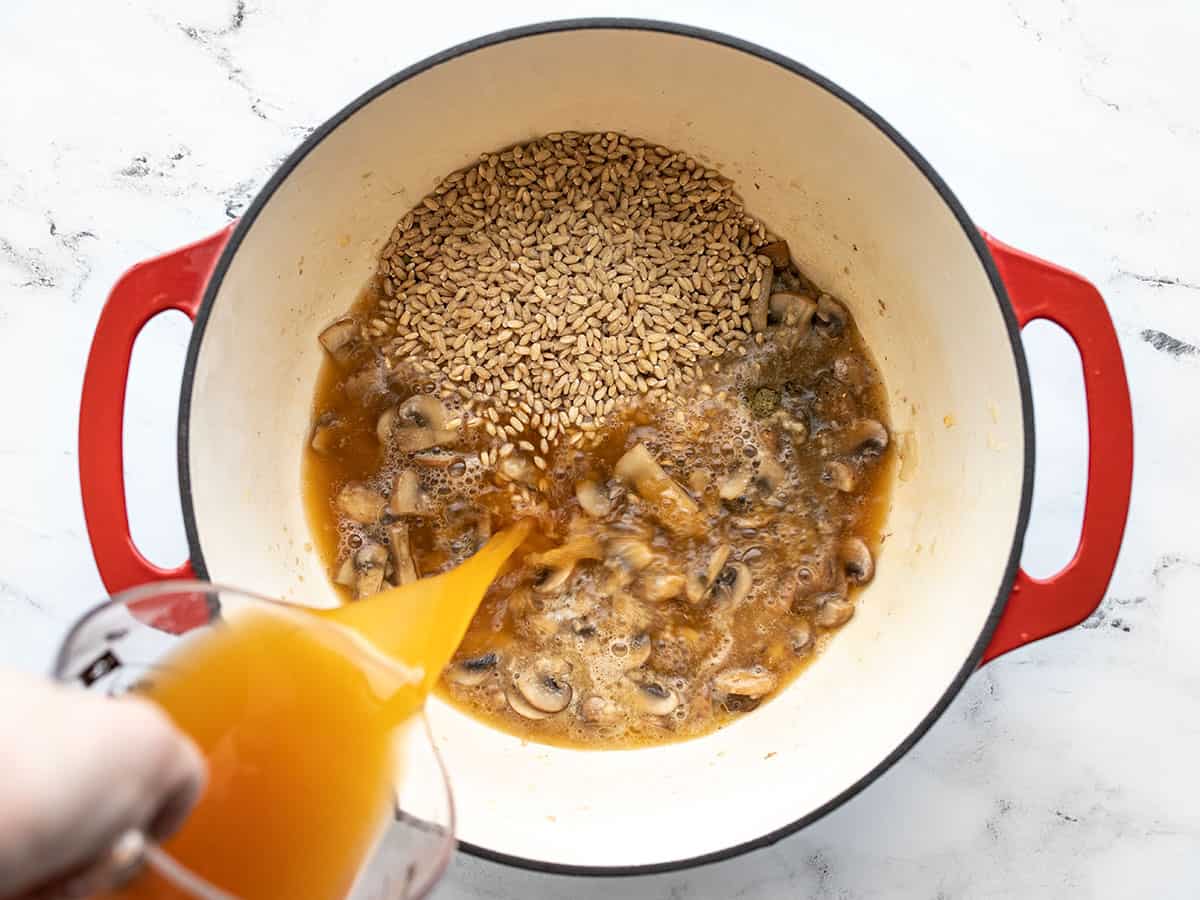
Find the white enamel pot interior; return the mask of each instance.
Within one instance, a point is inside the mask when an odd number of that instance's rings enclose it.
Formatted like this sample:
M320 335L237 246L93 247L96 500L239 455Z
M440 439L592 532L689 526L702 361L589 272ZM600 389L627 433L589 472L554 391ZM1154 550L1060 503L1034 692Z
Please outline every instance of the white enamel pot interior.
M455 785L461 839L467 850L520 865L557 871L620 873L657 870L717 859L776 839L821 815L883 771L933 722L977 663L1012 581L1027 513L1031 473L1030 403L1017 331L987 251L959 204L916 152L862 104L799 65L727 38L668 25L612 21L563 23L492 36L437 56L376 87L317 130L271 181L242 220L211 278L189 354L181 413L181 469L192 562L203 577L317 605L333 602L327 576L311 547L300 491L300 469L321 353L316 337L321 327L346 309L373 272L376 256L395 221L445 175L487 152L554 131L620 131L687 151L735 179L749 209L787 239L803 271L849 304L882 369L896 434L910 434L916 455L897 486L876 578L862 596L857 615L808 671L774 700L712 736L658 748L603 753L556 749L501 734L434 700L429 715Z

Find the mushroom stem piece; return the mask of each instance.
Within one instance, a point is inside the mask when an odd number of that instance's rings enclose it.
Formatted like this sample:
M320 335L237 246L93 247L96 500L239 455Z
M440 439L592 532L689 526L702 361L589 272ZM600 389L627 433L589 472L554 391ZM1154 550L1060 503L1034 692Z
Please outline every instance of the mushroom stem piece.
M611 503L609 498L595 481L585 479L578 482L575 487L576 496L584 512L595 518L602 518L608 515L611 510Z
M387 561L387 550L378 544L373 542L367 542L355 553L354 562L356 574L355 587L355 599L360 600L377 593L382 589Z
M419 576L411 550L408 525L402 522L396 522L389 527L388 531L395 577L398 585L410 584L418 580Z
M361 524L370 525L378 521L382 515L387 502L381 493L360 482L350 482L342 487L336 496L334 502L336 508L339 513Z
M655 507L658 518L667 529L682 535L695 536L703 532L703 519L697 504L678 483L668 476L644 445L639 443L625 453L617 463L614 471L617 477L630 483L641 497Z
M865 458L878 457L888 445L889 437L886 427L876 420L872 419L859 419L848 428L842 436L846 452L860 455Z
M428 514L429 508L427 497L421 487L417 473L411 469L404 469L397 474L388 504L388 511L393 515L399 516L404 515L422 516Z

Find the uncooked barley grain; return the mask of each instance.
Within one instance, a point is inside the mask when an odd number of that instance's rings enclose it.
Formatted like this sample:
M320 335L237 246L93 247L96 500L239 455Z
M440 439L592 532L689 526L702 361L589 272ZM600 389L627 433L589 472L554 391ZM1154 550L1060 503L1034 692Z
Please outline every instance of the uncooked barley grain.
M449 176L398 221L379 259L379 296L363 333L383 350L390 368L404 361L431 376L443 373L438 389L445 398L469 398L482 414L485 430L503 441L532 431L538 444L522 441L516 446L545 453L558 436L595 430L606 417L640 396L658 398L698 378L701 363L740 345L751 333L748 304L763 279L771 277L770 261L757 250L773 238L762 223L747 215L729 180L682 153L625 135L565 132L496 153L484 153L475 165Z

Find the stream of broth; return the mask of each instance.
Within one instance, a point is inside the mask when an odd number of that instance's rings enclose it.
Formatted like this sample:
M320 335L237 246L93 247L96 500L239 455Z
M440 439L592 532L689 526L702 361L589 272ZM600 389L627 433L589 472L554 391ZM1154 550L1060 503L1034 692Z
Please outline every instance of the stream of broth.
M533 523L523 522L495 536L463 566L349 606L319 610L267 603L223 604L219 621L189 637L146 676L136 689L162 707L197 744L209 766L209 781L196 808L163 849L172 859L227 894L246 900L328 900L346 896L395 805L395 793L404 764L400 740L461 637L484 592L515 548L526 538ZM189 897L152 870L132 884L121 897Z

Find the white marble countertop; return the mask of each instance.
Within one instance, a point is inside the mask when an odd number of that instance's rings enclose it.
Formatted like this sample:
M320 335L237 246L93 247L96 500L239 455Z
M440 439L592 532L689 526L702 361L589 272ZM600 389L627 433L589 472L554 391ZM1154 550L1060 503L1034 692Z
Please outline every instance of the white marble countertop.
M874 785L830 816L774 847L703 870L614 882L534 875L459 856L439 893L441 897L775 898L1196 897L1200 889L1200 535L1190 511L1200 491L1192 438L1200 439L1194 400L1200 393L1200 54L1200 7L1193 2L1096 0L823 4L729 2L434 4L300 0L145 0L77 4L7 0L0 9L0 368L5 412L0 434L0 663L43 670L66 623L102 593L84 530L77 483L76 414L85 353L106 292L128 264L208 233L240 212L280 159L314 126L371 83L422 57L471 36L522 23L602 12L681 20L731 33L781 51L839 82L880 111L933 162L979 224L1006 241L1083 273L1105 293L1126 355L1137 429L1134 503L1123 551L1107 599L1084 627L1008 655L979 672L919 746ZM138 541L160 563L184 558L173 454L177 386L189 328L178 316L153 322L138 348L126 430L132 511ZM1038 481L1025 563L1046 574L1069 555L1078 527L1084 448L1078 363L1050 327L1027 331L1037 405Z

